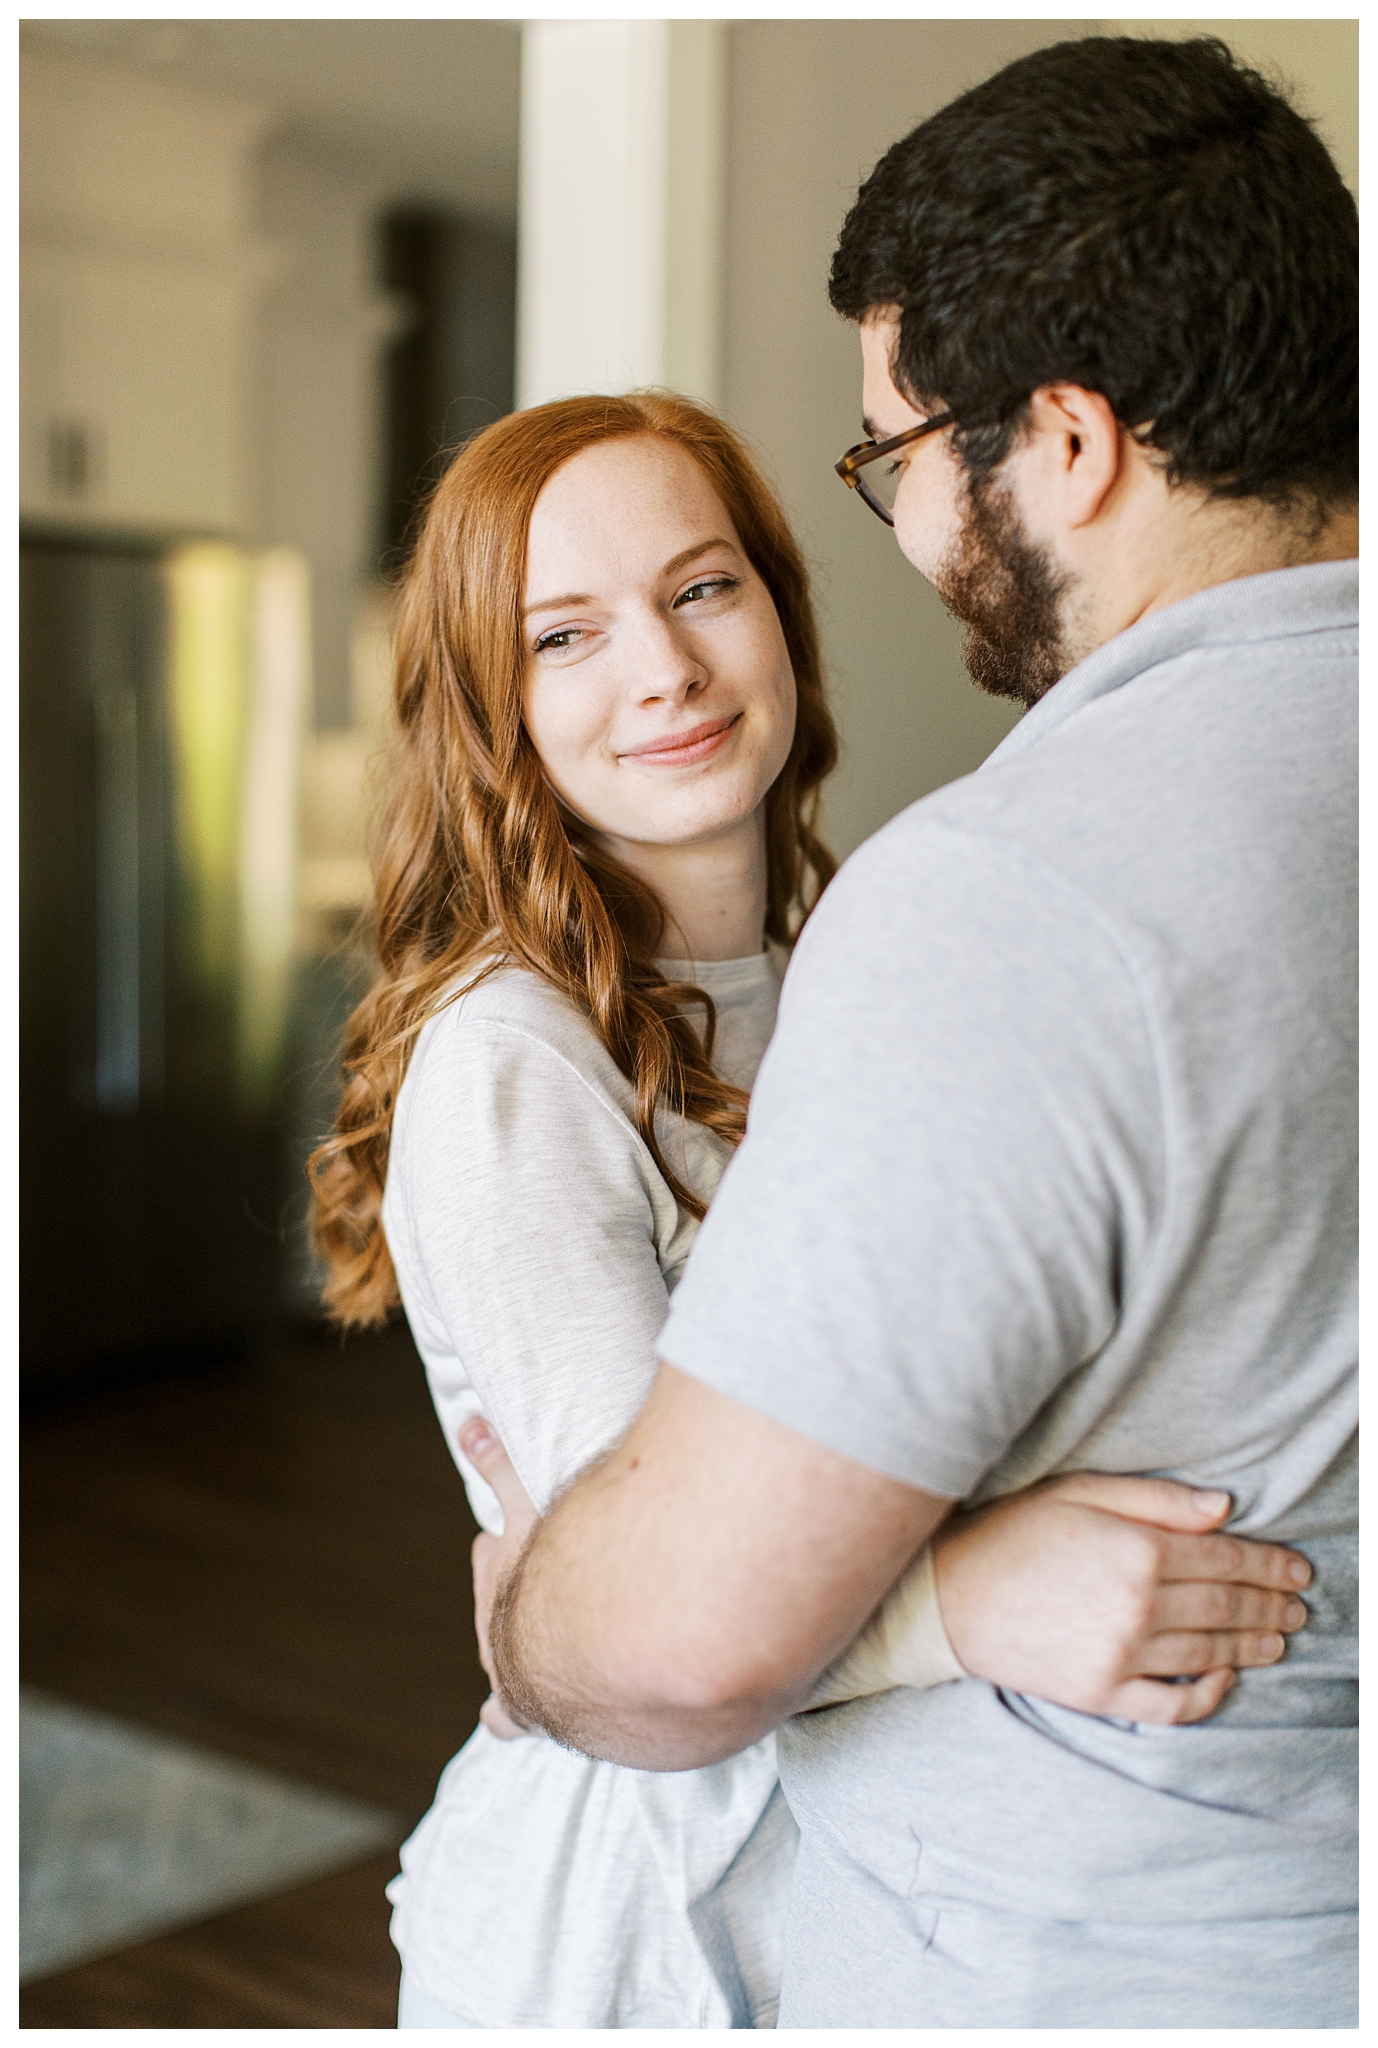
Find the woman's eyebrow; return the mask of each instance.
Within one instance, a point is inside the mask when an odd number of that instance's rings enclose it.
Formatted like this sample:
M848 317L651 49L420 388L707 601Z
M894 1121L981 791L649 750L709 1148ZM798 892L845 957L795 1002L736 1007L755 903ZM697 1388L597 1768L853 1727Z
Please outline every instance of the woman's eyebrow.
M734 543L724 537L714 536L683 550L664 565L663 573L667 575L672 574L684 567L701 555L716 547L726 548L735 554L740 552Z
M724 537L711 537L682 551L665 564L661 574L673 574L701 555L716 547L725 547L735 554L740 552L734 543ZM523 609L524 617L536 612L593 604L596 600L589 593L573 593L529 603Z

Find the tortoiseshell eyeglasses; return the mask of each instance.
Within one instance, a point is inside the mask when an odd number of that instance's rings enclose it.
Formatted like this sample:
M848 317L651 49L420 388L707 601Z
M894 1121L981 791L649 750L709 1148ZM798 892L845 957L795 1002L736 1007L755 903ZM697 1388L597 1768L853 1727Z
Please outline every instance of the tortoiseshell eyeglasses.
M834 465L837 473L887 526L894 527L893 508L905 464L891 459L902 449L926 435L942 429L953 422L954 413L946 411L883 441L866 440L852 448Z

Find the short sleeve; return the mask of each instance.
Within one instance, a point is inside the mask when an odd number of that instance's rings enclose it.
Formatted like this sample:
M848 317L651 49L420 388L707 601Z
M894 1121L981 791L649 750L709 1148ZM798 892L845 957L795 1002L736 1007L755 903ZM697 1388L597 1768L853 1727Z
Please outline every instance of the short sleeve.
M541 1512L587 1462L614 1443L635 1416L650 1386L668 1298L656 1251L657 1205L668 1199L633 1128L569 1060L533 1032L490 1020L444 1019L411 1090L401 1151L388 1170L402 1175L409 1250L446 1339Z
M1163 1175L1162 1113L1155 1052L1136 983L1115 936L1064 881L999 840L906 815L851 858L805 930L785 984L777 1033L760 1071L745 1141L727 1172L676 1295L661 1354L678 1367L843 1454L938 1495L967 1497L1058 1389L1099 1351L1115 1329L1126 1272L1152 1238Z

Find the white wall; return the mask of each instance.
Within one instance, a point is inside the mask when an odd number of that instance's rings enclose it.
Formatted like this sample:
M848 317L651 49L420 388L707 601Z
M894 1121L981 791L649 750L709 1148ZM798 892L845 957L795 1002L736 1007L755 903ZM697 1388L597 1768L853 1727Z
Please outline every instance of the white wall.
M594 21L527 22L523 33L517 397L521 407L587 391L616 392L658 383L717 403L720 383L724 70L726 41L724 24L699 21Z
M55 524L240 533L247 517L252 467L241 430L257 304L277 256L253 221L249 165L266 123L263 111L237 99L171 86L161 78L105 69L41 48L21 58L21 509L26 516Z

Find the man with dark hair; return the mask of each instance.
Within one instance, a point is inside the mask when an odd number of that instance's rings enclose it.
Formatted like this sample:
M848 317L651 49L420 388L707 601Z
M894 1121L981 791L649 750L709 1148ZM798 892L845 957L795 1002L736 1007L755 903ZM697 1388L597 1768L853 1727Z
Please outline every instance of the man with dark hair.
M867 440L838 465L965 624L972 675L1032 708L980 772L906 810L846 863L799 943L750 1121L673 1302L656 1388L625 1442L563 1497L520 1558L495 1547L494 1655L514 1709L582 1750L659 1770L727 1756L779 1722L782 1780L801 1829L782 2025L1343 2027L1355 2025L1355 1105L1356 245L1354 204L1307 122L1219 43L1086 38L1025 57L941 111L887 152L847 217L832 273L833 304L861 328ZM1212 1722L1164 1730L1047 1705L1037 1695L966 1680L799 1715L811 1687L948 1511L1075 1469L1163 1474L1232 1493L1234 1528L1299 1546L1314 1567L1309 1624L1271 1667L1245 1672Z
M963 541L933 576L943 598L968 628L966 655L972 678L989 691L1032 703L1106 637L1066 603L1075 576L1021 531L1009 489L1008 457L1033 425L1034 394L1065 384L1097 394L1150 457L1167 487L1195 486L1214 512L1235 501L1246 514L1229 529L1239 535L1272 508L1285 562L1325 558L1329 515L1352 512L1358 494L1357 211L1322 143L1285 99L1213 41L1158 43L1092 38L1034 53L966 94L891 148L866 182L844 225L829 284L834 308L869 331L876 372L923 413L947 415L967 497ZM1174 512L1197 508L1198 496L1177 490Z

